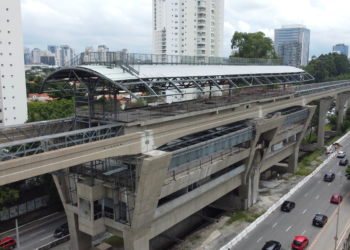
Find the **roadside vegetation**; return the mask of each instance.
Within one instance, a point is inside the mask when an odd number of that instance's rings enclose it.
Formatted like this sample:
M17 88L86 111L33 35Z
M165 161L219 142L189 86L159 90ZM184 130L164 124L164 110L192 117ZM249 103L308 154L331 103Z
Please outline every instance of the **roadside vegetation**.
M265 213L265 211L264 211L260 213L250 213L246 211L237 211L234 215L230 216L229 220L224 224L227 226L228 226L232 224L233 222L238 221L244 221L250 223L254 222L255 220Z
M110 238L105 240L104 242L114 247L120 248L124 247L124 242L123 238L117 236L113 236Z

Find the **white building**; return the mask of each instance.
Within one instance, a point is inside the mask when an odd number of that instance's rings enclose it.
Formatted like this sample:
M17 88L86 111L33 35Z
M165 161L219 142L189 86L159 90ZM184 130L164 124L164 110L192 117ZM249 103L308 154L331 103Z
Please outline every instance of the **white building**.
M40 63L41 50L37 48L35 48L32 52L32 63Z
M223 57L223 48L224 0L153 0L152 16L153 24L153 54L159 55L158 59L165 60L165 55L181 55L207 57Z
M107 61L107 52L109 52L109 48L105 45L99 45L98 48L98 61L103 62Z
M25 78L24 60L23 53L23 37L21 11L21 0L2 0L0 7L0 87L0 125L5 126L24 123L27 119L27 104Z
M94 50L92 46L88 46L85 48L84 55L84 62L91 62L95 61L95 55L93 54L94 52Z

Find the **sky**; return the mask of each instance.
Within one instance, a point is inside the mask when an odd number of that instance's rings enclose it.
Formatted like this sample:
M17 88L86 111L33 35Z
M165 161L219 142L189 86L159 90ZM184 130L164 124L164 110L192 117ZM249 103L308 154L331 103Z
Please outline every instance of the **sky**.
M93 46L96 51L98 45L107 45L111 51L118 51L126 47L131 53L152 53L152 0L25 0L21 0L22 6L22 16L24 39L24 45L30 49L37 48L44 50L50 45L68 45L75 49L76 53L83 52L86 46ZM229 0L225 0L224 27L224 51L223 56L229 56L231 51L231 39L235 31L251 33L261 31L274 40L274 29L286 24L304 24L311 30L310 49L310 57L331 52L334 44L341 43L350 44L350 19L348 15L350 0Z

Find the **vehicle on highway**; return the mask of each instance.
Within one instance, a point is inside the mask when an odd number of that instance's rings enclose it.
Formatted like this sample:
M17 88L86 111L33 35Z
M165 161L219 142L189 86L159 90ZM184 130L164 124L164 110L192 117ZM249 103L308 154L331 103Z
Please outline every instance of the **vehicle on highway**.
M342 200L342 196L341 196L337 194L333 194L330 200L331 203L335 203L339 204Z
M307 237L300 235L302 236L296 236L292 244L292 249L297 249L302 250L306 248L306 247L309 243L309 239Z
M295 209L295 203L290 201L284 201L284 202L281 206L281 211L286 211L290 212L294 207Z
M328 219L329 218L325 215L320 214L316 214L314 218L312 223L313 225L322 227L327 223Z
M335 178L335 174L333 173L326 173L324 177L324 181L332 182Z
M281 243L276 241L270 241L266 242L266 243L262 249L263 250L281 250Z
M344 158L346 155L344 151L339 151L337 157L338 158Z
M16 241L13 239L9 237L6 238L1 240L0 247L1 248L7 248L12 250L13 249L16 247Z
M56 229L54 233L54 237L59 238L60 238L69 234L69 230L68 223L66 223L60 226L60 227Z
M345 166L349 164L349 163L348 159L343 159L345 158L341 159L339 162L339 165Z

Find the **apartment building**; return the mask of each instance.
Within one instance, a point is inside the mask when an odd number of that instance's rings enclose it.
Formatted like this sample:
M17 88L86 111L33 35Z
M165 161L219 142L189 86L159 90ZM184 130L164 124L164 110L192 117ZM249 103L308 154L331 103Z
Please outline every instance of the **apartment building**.
M27 119L27 104L25 78L24 60L23 51L23 37L21 11L21 0L2 0L0 7L0 126L14 125L24 123Z
M224 0L153 0L152 17L153 27L153 53L164 60L166 55L198 56L199 57L223 57L223 51Z

